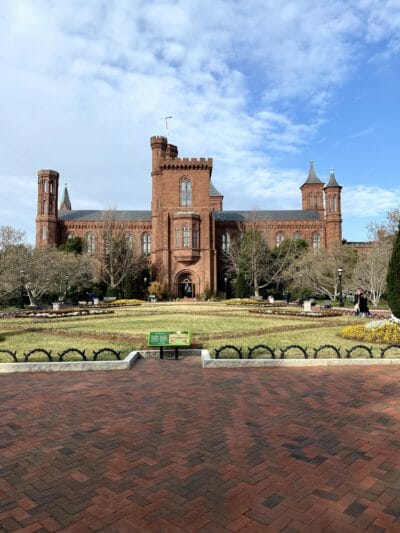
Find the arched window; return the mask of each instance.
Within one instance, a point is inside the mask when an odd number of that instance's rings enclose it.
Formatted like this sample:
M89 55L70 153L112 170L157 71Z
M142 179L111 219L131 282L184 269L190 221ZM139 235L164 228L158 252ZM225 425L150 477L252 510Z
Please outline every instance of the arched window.
M192 191L191 182L188 177L184 177L181 179L180 188L180 205L183 206L191 206L192 204Z
M313 194L311 193L309 193L309 209L312 209L313 207Z
M190 248L190 229L188 226L184 226L183 229L183 247L186 248Z
M86 249L88 254L92 255L96 253L96 238L94 234L92 233L87 233L85 236L85 241Z
M69 232L67 236L67 240L70 240L74 238L75 236L76 235L72 232Z
M231 248L231 241L230 234L227 232L226 232L222 234L222 252L225 253L229 253Z
M53 193L54 191L54 186L53 181L50 181L50 193Z
M295 240L299 240L303 239L303 237L301 233L300 232L296 232L293 236L294 241Z
M312 234L312 246L314 250L316 250L320 249L321 241L320 234L316 232Z
M42 240L45 241L47 240L47 228L46 226L42 226Z
M47 200L44 200L42 206L42 214L45 215L47 214Z
M147 233L146 233L142 235L142 247L143 255L145 256L149 256L151 252L151 235Z
M198 224L196 224L193 226L192 233L192 246L194 249L198 249L199 247L199 228Z
M43 183L43 190L46 194L48 191L48 182L46 179Z
M279 247L285 239L283 232L278 232L275 237L275 241L276 247Z

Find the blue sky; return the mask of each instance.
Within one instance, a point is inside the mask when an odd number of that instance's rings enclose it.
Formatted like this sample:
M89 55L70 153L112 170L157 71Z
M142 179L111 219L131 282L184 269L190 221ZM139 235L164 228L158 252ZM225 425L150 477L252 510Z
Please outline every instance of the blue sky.
M343 188L343 237L355 241L368 239L367 223L382 220L389 209L400 206L400 192L397 163L400 121L400 1L392 0L202 0L3 0L0 4L0 182L0 222L24 230L33 242L36 207L36 172L40 167L59 170L61 186L67 181L73 208L150 209L150 135L165 134L164 117L170 115L169 141L178 145L182 157L214 157L213 182L225 196L224 209L295 209L300 207L300 185L304 182L311 158L320 179L327 180L331 166Z

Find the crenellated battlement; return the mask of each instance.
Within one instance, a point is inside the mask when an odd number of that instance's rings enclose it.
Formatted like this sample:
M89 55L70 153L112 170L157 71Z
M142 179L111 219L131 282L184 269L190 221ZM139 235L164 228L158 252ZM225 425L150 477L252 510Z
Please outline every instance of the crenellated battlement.
M169 160L165 160L160 164L160 168L165 169L212 169L213 163L213 158L203 158L176 158Z
M38 178L39 177L52 177L57 178L59 177L59 173L57 171L50 169L41 169L37 171Z

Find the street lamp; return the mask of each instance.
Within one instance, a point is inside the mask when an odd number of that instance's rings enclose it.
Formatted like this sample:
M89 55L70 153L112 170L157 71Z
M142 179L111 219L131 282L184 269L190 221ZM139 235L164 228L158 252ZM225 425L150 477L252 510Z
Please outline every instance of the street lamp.
M337 268L337 272L339 277L339 303L342 308L344 304L343 300L342 285L342 279L343 271L345 271L341 268Z
M224 280L224 285L225 299L229 298L228 297L228 283L229 279L227 275L225 275Z
M20 309L24 309L24 270L20 270Z

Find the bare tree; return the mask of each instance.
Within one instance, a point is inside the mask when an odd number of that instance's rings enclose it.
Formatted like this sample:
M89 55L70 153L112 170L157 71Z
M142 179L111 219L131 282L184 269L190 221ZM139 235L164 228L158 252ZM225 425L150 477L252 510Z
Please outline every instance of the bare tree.
M370 238L376 241L382 241L386 239L393 239L398 229L400 221L400 208L395 208L390 210L386 213L386 217L384 221L380 223L374 222L370 223L367 227Z
M376 308L386 288L386 279L388 266L391 254L392 246L391 241L385 240L383 241L374 243L370 249L364 252L360 256L355 268L352 280L354 287L360 287L369 294L372 303Z
M295 288L300 291L308 290L309 292L326 295L328 298L333 300L337 298L339 290L339 283L338 268L343 268L346 274L343 279L344 284L344 288L351 285L351 278L357 258L356 252L350 248L340 247L329 250L322 249L316 250L310 250L300 258L293 262L286 272L286 278L291 284Z
M288 239L282 242L279 246L272 250L268 249L267 238L254 222L250 227L245 229L240 239L235 240L232 244L231 249L226 255L226 268L236 279L240 275L244 276L246 282L254 291L254 296L258 298L262 289L279 282L283 279L283 274L293 260L302 253L306 244L302 241L292 239Z
M138 244L134 244L133 236L127 233L125 227L116 220L116 215L115 210L109 210L104 212L103 217L104 221L103 230L103 248L102 253L98 256L99 266L99 277L107 284L110 289L120 291L124 281L129 275L133 278L137 278L147 265L148 260L140 252Z

